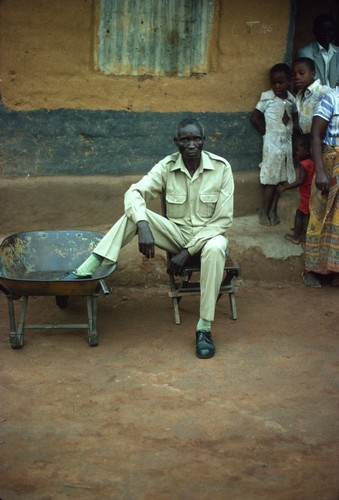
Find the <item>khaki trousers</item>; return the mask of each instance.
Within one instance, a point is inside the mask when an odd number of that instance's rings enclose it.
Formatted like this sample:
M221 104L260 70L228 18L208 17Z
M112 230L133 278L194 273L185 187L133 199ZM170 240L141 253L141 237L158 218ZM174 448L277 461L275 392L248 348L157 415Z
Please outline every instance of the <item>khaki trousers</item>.
M222 280L227 246L227 240L224 236L220 235L212 238L206 242L201 251L201 262L200 285L201 290L200 305L200 317L210 321L214 320L215 311L215 307ZM147 210L146 215L156 246L164 250L175 254L182 250L194 234L191 228L183 227L178 226L166 218L154 212ZM121 248L134 238L136 234L137 228L136 224L124 214L112 227L99 243L93 252L114 262L117 262Z

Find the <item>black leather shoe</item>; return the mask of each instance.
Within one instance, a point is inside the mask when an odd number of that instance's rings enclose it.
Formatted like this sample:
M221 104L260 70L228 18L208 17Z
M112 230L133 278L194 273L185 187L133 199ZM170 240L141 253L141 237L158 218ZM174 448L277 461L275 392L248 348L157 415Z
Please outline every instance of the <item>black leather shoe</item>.
M92 275L78 275L75 273L71 271L67 272L66 272L61 279L64 281L72 281L82 279L88 279L92 278Z
M196 333L196 354L198 358L210 358L214 356L215 352L215 347L213 341L211 337L211 333L202 330L198 330Z

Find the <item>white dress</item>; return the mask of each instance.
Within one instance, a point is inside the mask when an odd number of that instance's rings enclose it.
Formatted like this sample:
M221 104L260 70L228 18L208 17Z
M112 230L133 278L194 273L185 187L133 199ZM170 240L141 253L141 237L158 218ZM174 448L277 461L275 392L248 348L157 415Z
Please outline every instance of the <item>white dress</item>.
M288 92L287 99L282 99L276 96L272 90L270 90L262 93L260 100L255 107L264 114L266 127L266 132L263 138L263 142L262 161L260 165L260 180L261 184L277 185L282 182L288 181L288 183L294 182L296 178L293 161L292 144L292 137L293 125L292 114L296 111L295 106L295 100L292 94ZM285 111L289 119L285 126L283 119Z

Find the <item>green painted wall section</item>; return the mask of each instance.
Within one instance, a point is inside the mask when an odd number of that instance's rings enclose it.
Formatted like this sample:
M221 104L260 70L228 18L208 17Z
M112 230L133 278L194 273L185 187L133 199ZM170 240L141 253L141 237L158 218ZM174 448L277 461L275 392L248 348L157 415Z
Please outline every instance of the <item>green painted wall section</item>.
M82 175L121 175L147 172L159 159L176 150L173 141L177 123L188 115L201 119L206 131L205 149L229 159L234 171L256 168L260 161L262 140L251 124L249 113L169 113L113 111L99 111L64 109L20 112L8 110L2 105L0 109L1 144L0 159L0 174L6 176L47 175L69 174Z

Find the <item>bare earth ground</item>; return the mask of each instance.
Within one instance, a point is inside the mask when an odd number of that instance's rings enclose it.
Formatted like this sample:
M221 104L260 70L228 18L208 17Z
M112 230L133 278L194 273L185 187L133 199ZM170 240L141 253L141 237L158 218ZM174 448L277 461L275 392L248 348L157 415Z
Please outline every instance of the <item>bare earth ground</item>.
M26 332L24 349L12 350L8 341L7 298L0 294L0 361L1 365L0 454L0 498L4 500L21 499L148 499L287 500L339 500L339 435L338 431L339 341L338 290L328 286L315 290L306 288L297 280L256 280L243 276L237 291L238 321L231 320L227 296L219 300L213 332L218 352L212 360L197 360L194 351L194 331L198 313L197 297L185 297L181 303L181 325L176 325L162 272L164 261L161 254L154 263L137 262L138 281L126 263L106 281L111 293L108 297L100 296L98 312L100 343L96 348L88 347L86 330L30 330ZM74 227L100 228L92 219L85 221L73 209L76 195L66 187L65 192L54 193L60 204L54 204L55 225L47 201L34 210L34 199L22 198L21 190L11 192L12 217L3 221L3 236L22 230L37 229L37 219L46 222L44 228L67 227L70 212ZM27 318L29 323L81 323L86 316L85 300L80 297L72 298L66 310L58 308L53 297L30 297ZM255 262L259 276L267 264L263 256ZM153 264L161 277L156 287L151 269ZM101 227L113 219L108 213Z

